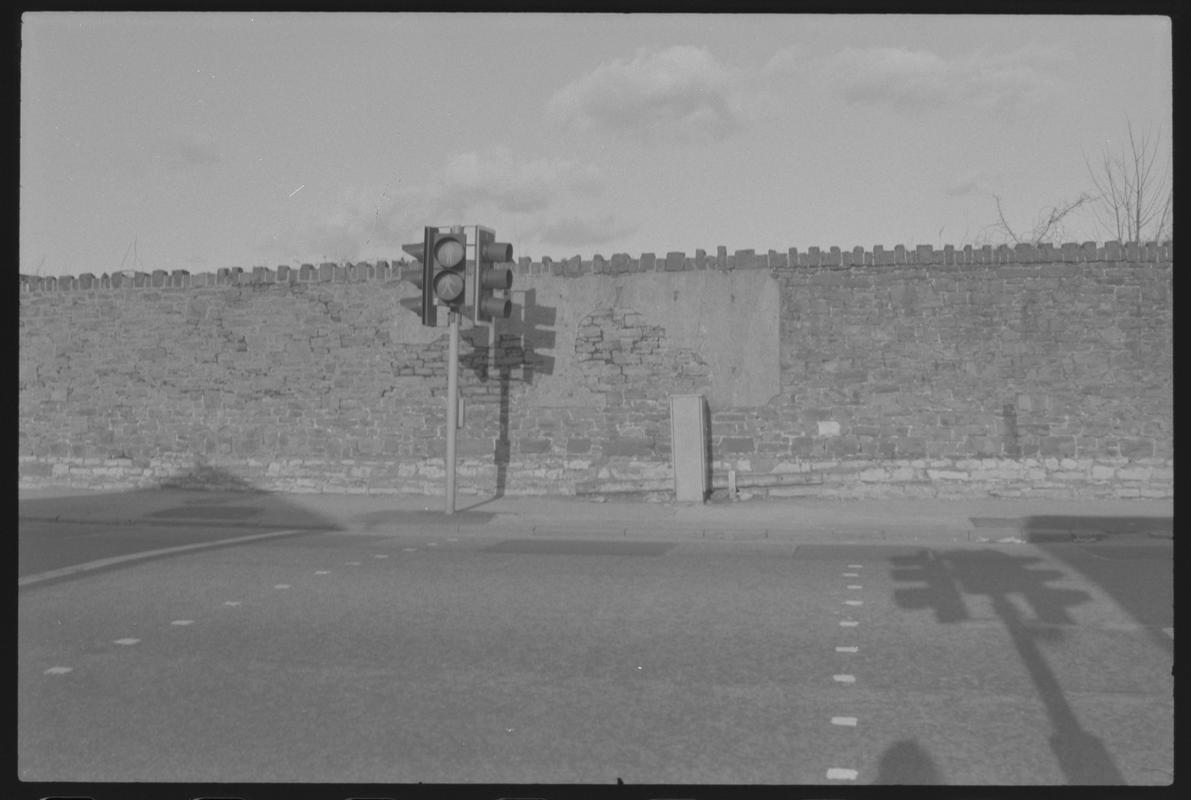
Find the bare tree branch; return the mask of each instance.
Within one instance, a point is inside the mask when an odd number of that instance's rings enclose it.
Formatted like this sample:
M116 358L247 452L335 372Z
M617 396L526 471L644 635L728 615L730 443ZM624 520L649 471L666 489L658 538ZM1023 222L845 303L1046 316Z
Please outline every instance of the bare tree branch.
M1106 146L1095 169L1085 155L1085 165L1097 193L1094 210L1097 221L1106 233L1123 242L1164 241L1170 234L1173 208L1173 194L1169 181L1169 168L1157 170L1161 138L1135 133L1131 120L1127 120L1128 150L1113 154Z
M1063 221L1079 208L1095 201L1096 197L1082 192L1077 198L1054 206L1037 216L1031 230L1026 234L1019 235L1006 219L1001 196L992 194L995 203L998 221L991 225L985 227L981 239L989 243L1008 243L1019 244L1026 243L1036 246L1045 241L1063 238Z

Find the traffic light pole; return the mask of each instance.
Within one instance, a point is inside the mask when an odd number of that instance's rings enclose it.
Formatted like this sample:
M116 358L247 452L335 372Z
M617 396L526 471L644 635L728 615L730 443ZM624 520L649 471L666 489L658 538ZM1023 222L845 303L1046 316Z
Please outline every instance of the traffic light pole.
M512 260L512 245L495 241L495 231L476 225L475 256L468 279L466 258L467 240L463 226L451 226L448 234L440 228L426 226L422 241L402 245L403 250L422 263L421 272L409 278L422 290L420 310L423 326L437 327L437 306L440 302L449 307L449 337L445 472L446 478L445 513L449 515L455 512L456 467L456 433L462 425L458 384L459 336L461 309L467 302L467 287L471 283L472 309L470 314L474 323L509 316L512 305L507 295L512 283L511 270L495 267ZM491 296L494 289L506 292L504 299Z
M446 457L445 461L446 479L445 513L449 515L455 512L456 445L456 434L459 423L458 405L459 401L458 390L459 312L451 311L448 316L449 322L448 380L447 395L446 444Z

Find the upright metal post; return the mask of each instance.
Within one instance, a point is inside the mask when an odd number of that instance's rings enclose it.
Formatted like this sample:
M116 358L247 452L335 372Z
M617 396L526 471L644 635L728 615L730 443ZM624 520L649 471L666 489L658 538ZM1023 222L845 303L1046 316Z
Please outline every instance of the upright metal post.
M456 449L456 432L458 425L458 361L459 339L459 313L452 310L449 314L449 337L446 436L446 482L445 513L449 515L454 513L455 507Z

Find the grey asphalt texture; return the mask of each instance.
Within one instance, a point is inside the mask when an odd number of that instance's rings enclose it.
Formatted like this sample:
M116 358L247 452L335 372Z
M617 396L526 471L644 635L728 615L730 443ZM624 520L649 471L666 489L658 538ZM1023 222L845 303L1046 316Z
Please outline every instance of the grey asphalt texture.
M442 516L440 498L291 496L149 491L141 493L21 493L22 576L113 554L290 531L278 537L190 551L29 585L20 592L18 731L20 773L27 780L415 782L745 783L1164 784L1173 770L1171 510L1162 504L930 503L756 502L694 507L504 498Z

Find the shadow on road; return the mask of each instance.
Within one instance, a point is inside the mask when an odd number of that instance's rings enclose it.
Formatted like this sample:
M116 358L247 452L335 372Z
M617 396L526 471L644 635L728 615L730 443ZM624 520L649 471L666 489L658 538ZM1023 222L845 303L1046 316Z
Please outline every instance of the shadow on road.
M894 743L882 754L874 782L880 785L942 785L945 781L927 751L913 739L904 739Z
M981 595L989 598L993 610L1006 629L1044 705L1052 727L1051 748L1069 784L1122 784L1126 782L1101 741L1082 729L1056 677L1038 646L1038 639L1057 639L1064 635L1060 626L1073 624L1068 608L1092 600L1086 592L1057 588L1047 585L1065 574L1055 569L1037 569L1040 557L1014 556L995 550L961 550L934 552L924 549L913 555L892 557L894 580L918 582L917 587L894 590L894 600L901 609L933 609L937 621L944 624L960 622L972 618L964 596ZM1028 621L1010 597L1015 595L1023 600L1035 619Z
M232 474L199 461L195 466L161 481L158 486L114 492L31 492L18 499L18 570L21 580L30 585L60 580L100 569L110 569L145 558L159 558L205 546L214 546L288 530L307 532L339 530L341 526L331 519L296 504L280 494L263 491Z
M1173 518L1166 516L1117 516L1095 515L1035 515L1022 518L1017 522L1025 540L1034 543L1049 541L1070 541L1074 539L1129 535L1149 535L1170 538L1173 533Z
M229 472L199 461L194 467L161 480L157 486L114 492L84 492L37 497L19 498L19 517L30 520L106 523L200 524L218 526L259 527L264 525L331 530L340 527L334 521L288 500L285 495L262 490Z
M1174 604L1173 581L1173 518L1168 516L1096 516L1048 515L1021 518L1022 538L1092 582L1144 628L1153 643L1173 656L1173 640L1159 629L1170 617ZM1152 571L1152 579L1139 586L1136 573L1122 570L1120 561L1144 557ZM1155 557L1166 551L1170 552L1171 558Z

